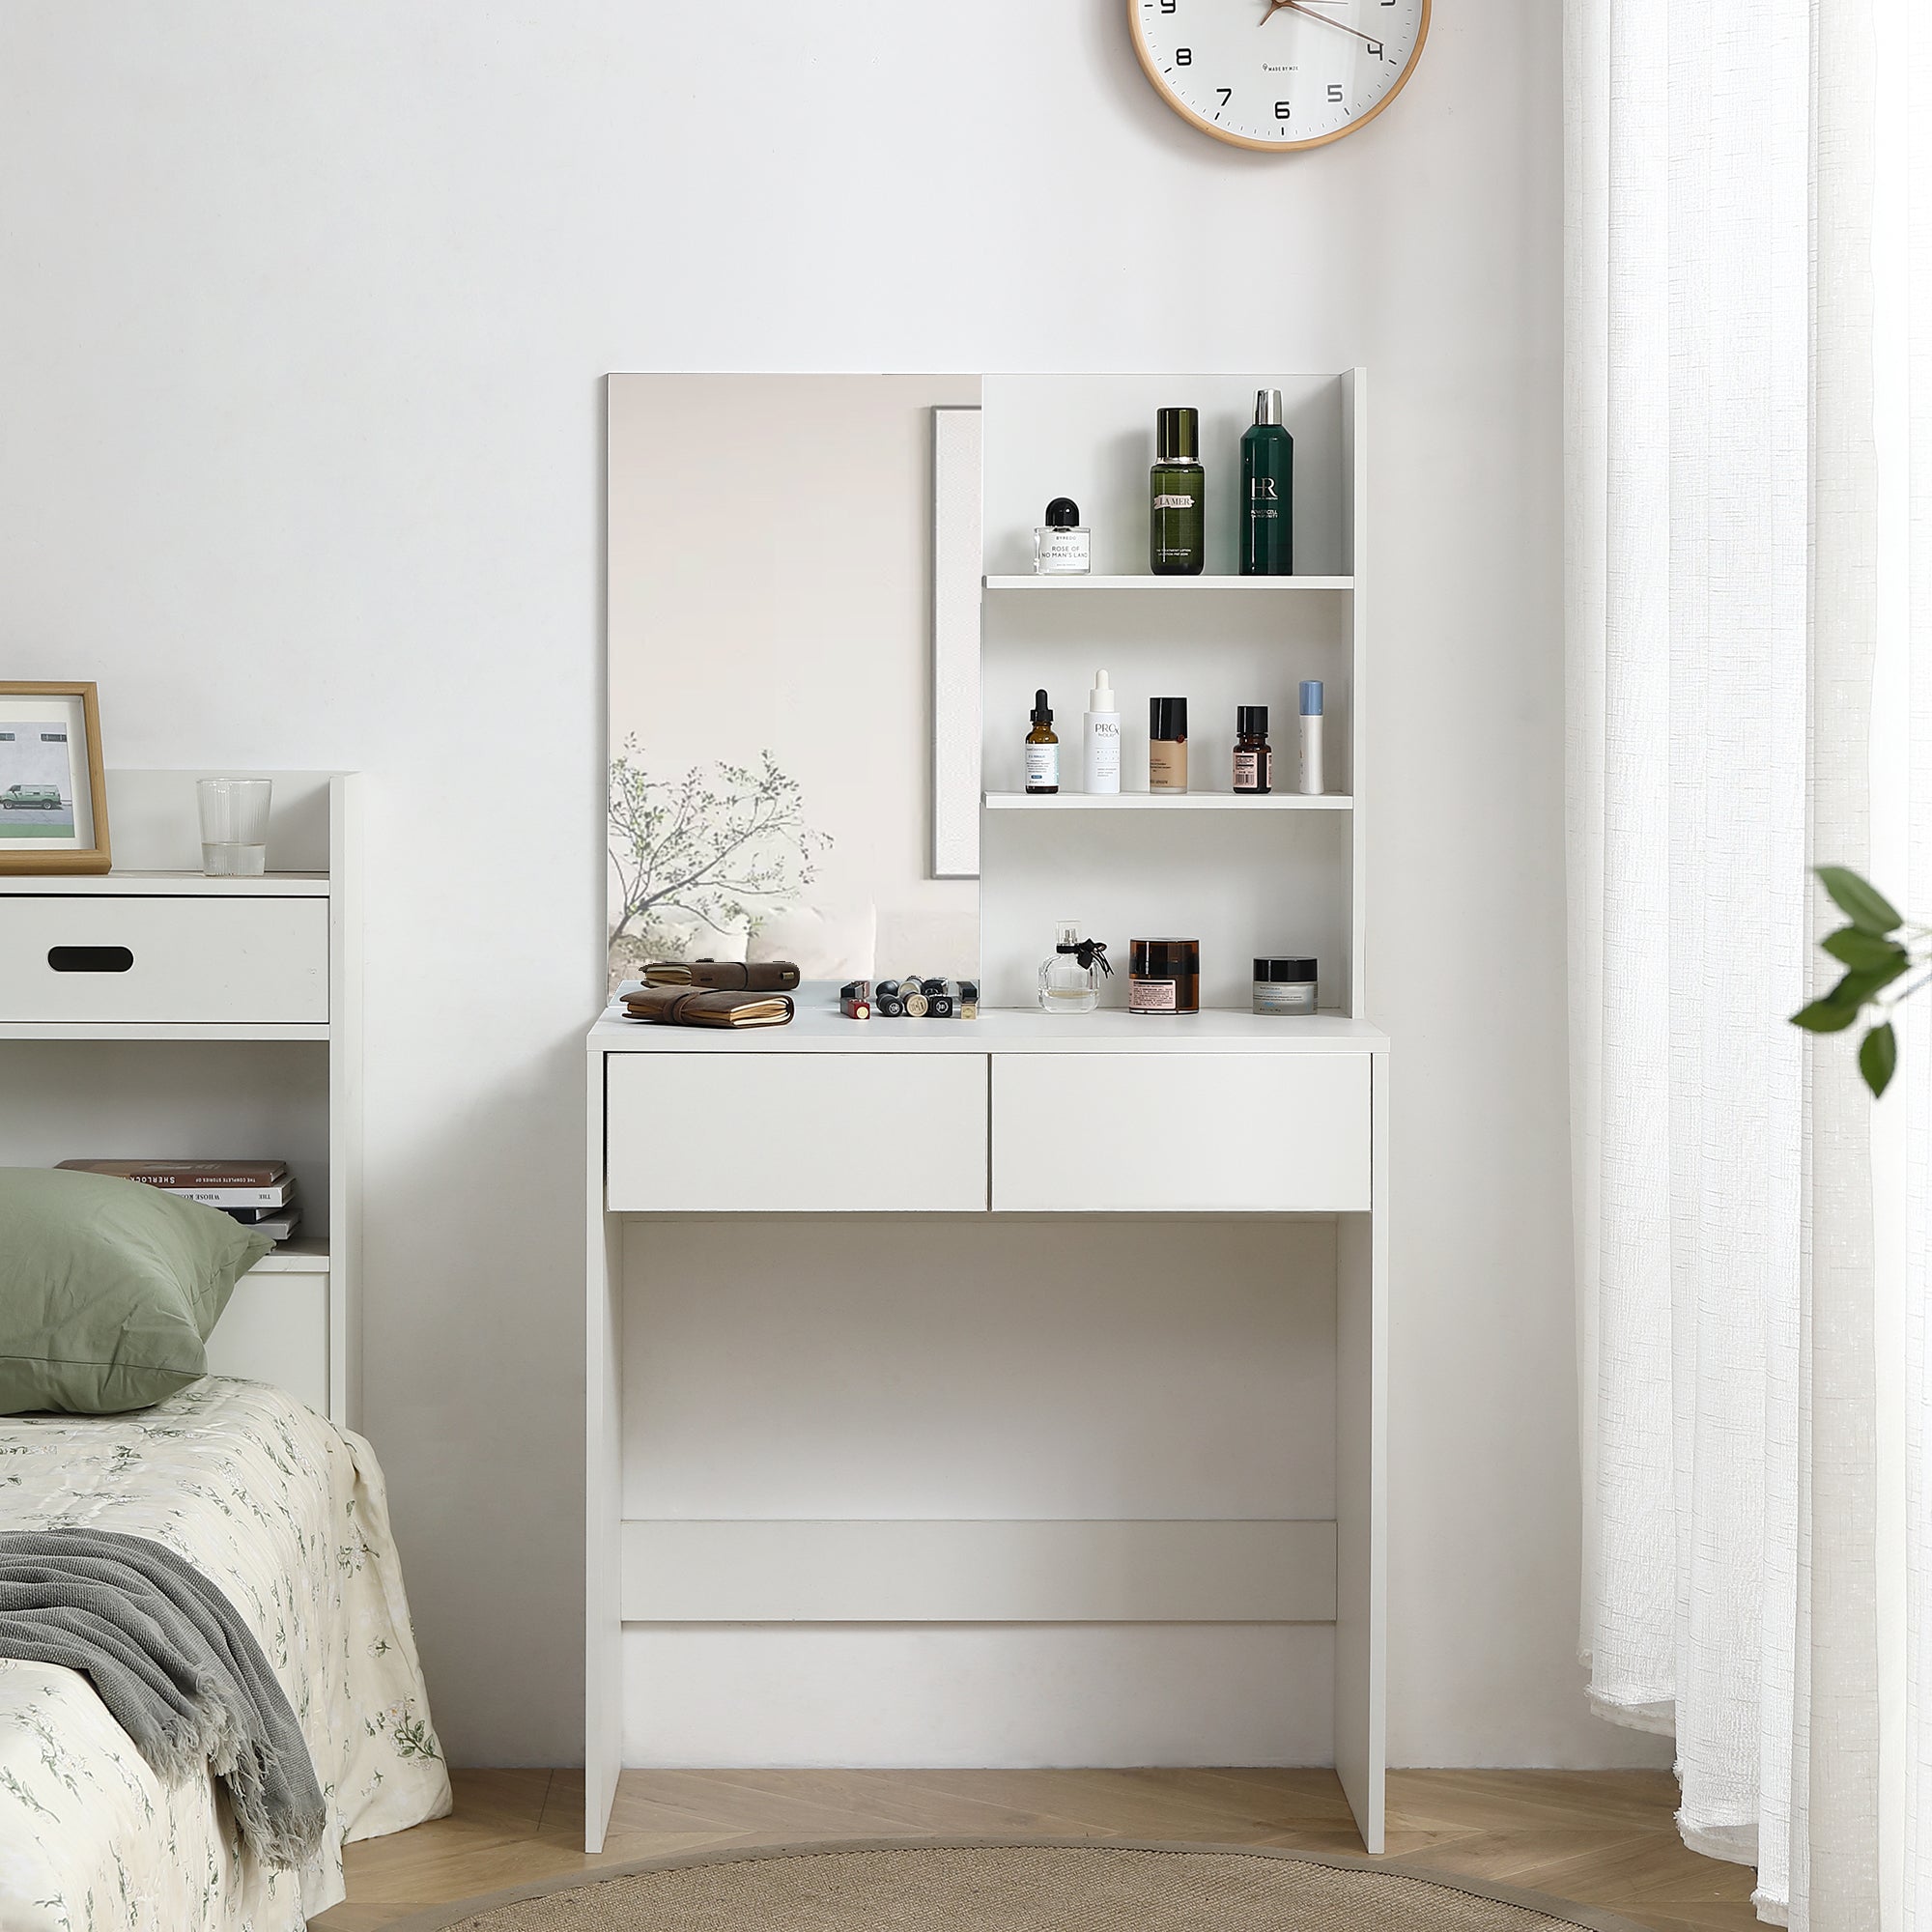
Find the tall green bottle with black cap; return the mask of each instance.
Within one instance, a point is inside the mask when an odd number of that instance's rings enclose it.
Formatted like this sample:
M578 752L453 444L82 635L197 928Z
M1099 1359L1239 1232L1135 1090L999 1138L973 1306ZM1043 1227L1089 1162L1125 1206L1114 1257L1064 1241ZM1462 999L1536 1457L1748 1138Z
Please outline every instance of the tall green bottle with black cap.
M1292 575L1293 437L1283 425L1282 398L1280 389L1258 390L1254 422L1241 438L1241 522L1236 567L1240 575Z
M1198 575L1205 562L1205 474L1199 459L1198 411L1193 408L1161 408L1157 412L1156 460L1150 472L1150 568L1155 575Z

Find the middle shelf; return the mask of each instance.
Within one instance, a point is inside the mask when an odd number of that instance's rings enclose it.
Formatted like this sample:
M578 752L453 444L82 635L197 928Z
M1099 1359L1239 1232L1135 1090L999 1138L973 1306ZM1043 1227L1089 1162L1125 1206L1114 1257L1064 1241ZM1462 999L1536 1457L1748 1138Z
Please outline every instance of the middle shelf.
M1271 810L1351 810L1354 800L1350 794L1271 793L1261 795L1205 791L1163 793L1125 790L1113 795L1064 791L1050 794L988 790L982 796L987 810L1149 810L1159 811L1221 810L1246 812Z

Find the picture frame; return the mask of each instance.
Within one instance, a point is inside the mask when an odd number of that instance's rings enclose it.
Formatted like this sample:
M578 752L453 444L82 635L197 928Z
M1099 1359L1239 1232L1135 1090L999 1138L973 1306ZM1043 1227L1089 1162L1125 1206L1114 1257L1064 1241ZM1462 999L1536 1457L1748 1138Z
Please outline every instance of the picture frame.
M111 868L111 855L97 689L93 682L0 680L0 876L105 873Z

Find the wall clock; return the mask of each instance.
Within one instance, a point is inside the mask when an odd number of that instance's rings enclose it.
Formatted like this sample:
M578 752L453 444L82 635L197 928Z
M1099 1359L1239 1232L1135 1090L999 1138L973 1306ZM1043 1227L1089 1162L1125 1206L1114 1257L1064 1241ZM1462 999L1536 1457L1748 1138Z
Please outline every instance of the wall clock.
M1137 56L1158 94L1182 118L1216 139L1249 149L1283 152L1318 147L1357 129L1379 113L1406 82L1420 54L1430 24L1431 0L1126 0Z

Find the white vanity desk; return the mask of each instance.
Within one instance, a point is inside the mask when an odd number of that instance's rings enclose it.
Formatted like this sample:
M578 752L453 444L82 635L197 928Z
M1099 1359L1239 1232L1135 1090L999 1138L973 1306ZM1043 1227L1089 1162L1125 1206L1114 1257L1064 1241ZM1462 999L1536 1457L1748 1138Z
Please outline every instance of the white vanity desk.
M737 1033L646 1026L609 1011L588 1033L588 1154L586 1835L601 1850L620 1766L624 1623L1332 1622L1335 1627L1334 1760L1367 1849L1383 1847L1388 1039L1374 1026L1345 1017L1263 1018L1233 1010L1156 1019L1111 1010L1072 1018L983 1008L978 1021L844 1020L829 986L807 985L791 1026ZM762 1213L1289 1214L1335 1221L1337 1314L1336 1504L1333 1521L625 1521L621 1503L621 1242L650 1238L651 1217ZM894 1149L918 1149L916 1162L880 1157Z

